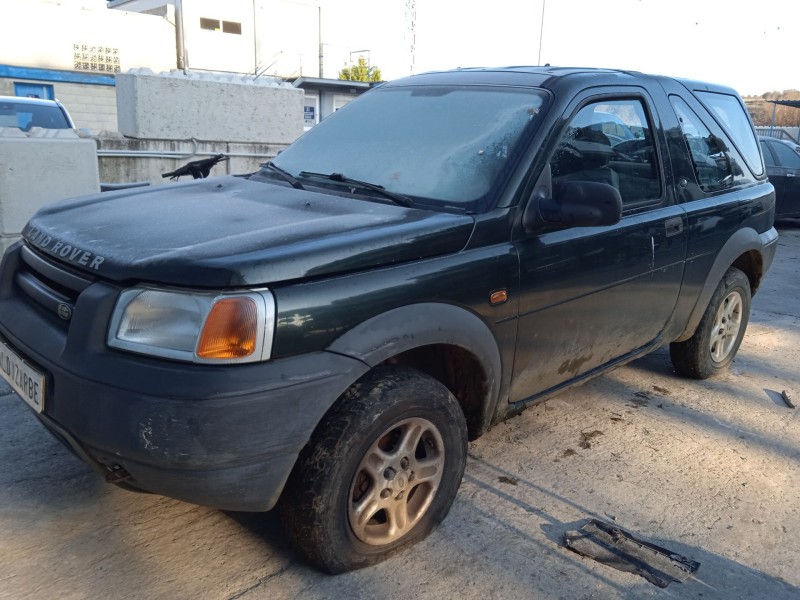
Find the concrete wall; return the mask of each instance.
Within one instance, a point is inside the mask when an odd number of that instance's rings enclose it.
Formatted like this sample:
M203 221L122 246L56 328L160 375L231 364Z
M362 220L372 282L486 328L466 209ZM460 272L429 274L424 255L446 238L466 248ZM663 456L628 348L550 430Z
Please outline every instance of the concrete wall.
M229 157L229 160L218 164L211 171L210 176L251 173L259 169L259 165L275 157L286 144L237 143L215 142L199 142L191 140L139 140L110 135L96 138L100 180L104 183L117 183L148 182L155 185L172 183L170 179L161 177L163 173L172 171L190 161L202 159L221 153ZM187 181L191 178L185 177L181 181Z
M71 130L48 130L36 128L27 133L11 128L0 128L0 250L4 251L11 244L18 239L24 226L33 213L47 203L64 198L99 192L99 182L95 146L93 140L80 138Z
M77 128L84 128L96 133L107 130L116 132L117 126L116 92L113 86L63 83L54 85L56 96L65 106L70 113Z
M132 138L179 140L195 138L199 140L288 144L303 133L303 106L304 92L288 84L279 84L265 78L257 79L234 76L216 76L174 72L167 75L156 75L145 69L116 76L118 131Z

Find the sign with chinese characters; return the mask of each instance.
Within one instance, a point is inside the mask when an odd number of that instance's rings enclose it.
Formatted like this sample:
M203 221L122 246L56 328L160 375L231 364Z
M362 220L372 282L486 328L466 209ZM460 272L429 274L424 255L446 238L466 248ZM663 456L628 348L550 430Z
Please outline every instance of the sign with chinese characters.
M76 70L107 74L110 73L118 73L121 71L120 58L120 52L118 48L77 43L73 45L73 68Z

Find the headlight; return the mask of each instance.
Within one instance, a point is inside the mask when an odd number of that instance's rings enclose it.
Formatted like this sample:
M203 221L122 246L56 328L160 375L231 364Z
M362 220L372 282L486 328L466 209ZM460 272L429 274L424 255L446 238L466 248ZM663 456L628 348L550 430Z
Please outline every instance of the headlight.
M143 287L123 291L115 307L108 334L108 346L134 352L185 361L204 363L235 363L267 360L270 356L275 320L275 308L273 295L266 290L221 294L217 293L189 292Z

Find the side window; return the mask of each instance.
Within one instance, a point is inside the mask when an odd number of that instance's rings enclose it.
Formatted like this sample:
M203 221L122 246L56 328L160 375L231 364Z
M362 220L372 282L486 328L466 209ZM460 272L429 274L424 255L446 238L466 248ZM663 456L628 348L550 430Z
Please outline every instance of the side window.
M769 145L775 153L780 166L793 169L800 169L800 156L787 146L779 142L777 143L769 142Z
M741 157L731 145L722 131L712 132L684 100L676 96L670 96L671 103L680 122L684 138L688 148L700 188L706 192L712 192L751 182L752 178L743 170Z
M759 155L757 143L748 115L737 97L727 94L698 91L694 93L714 116L742 154L746 163L756 176L761 175L763 171Z
M552 176L555 186L561 181L576 180L605 183L613 186L619 190L624 206L628 208L657 200L661 197L660 171L655 150L653 133L642 102L637 99L605 100L584 106L572 119L562 135L550 160Z
M770 145L766 142L762 140L760 142L765 164L767 166L778 166L774 158L770 149Z

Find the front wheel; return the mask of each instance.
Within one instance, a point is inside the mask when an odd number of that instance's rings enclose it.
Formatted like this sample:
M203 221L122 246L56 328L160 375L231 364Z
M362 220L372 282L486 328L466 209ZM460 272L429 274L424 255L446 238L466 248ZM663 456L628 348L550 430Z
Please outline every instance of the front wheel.
M465 418L457 401L440 382L415 370L403 367L383 367L369 373L350 388L321 423L312 439L301 454L283 493L280 506L285 526L297 550L309 561L323 570L336 573L371 565L424 538L447 514L458 490L466 462L467 434Z
M733 360L743 339L749 319L751 299L751 290L749 280L745 274L737 268L731 267L720 282L693 336L688 340L681 342L675 342L670 345L670 355L673 364L679 374L698 379L705 379L725 369Z

